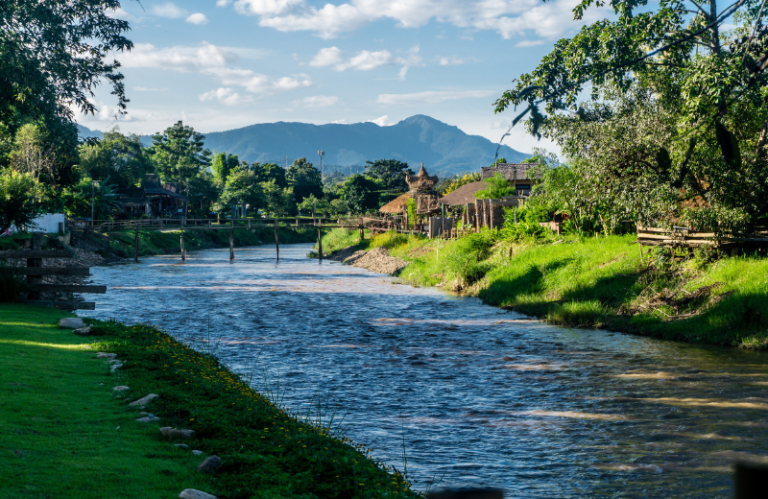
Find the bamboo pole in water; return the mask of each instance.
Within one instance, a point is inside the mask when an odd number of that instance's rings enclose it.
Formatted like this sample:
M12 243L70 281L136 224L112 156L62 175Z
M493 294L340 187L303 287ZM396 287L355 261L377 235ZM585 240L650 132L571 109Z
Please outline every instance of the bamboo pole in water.
M323 258L322 239L322 221L320 221L320 224L318 228L318 255L320 262Z
M276 250L276 259L279 260L279 239L277 225L277 219L275 219L274 222L274 231Z
M138 259L139 237L139 232L138 225L134 225L135 234L134 253L134 259L135 263L138 263Z
M234 258L234 221L231 222L230 235L229 241L230 243L230 261L235 259Z
M183 229L180 235L180 244L181 260L185 262L185 257L184 238L184 234Z

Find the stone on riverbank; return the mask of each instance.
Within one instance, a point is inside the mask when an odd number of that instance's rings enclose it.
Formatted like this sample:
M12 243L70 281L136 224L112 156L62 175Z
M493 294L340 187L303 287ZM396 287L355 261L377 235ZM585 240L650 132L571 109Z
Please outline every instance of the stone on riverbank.
M73 333L80 336L89 336L91 331L90 325L85 327L77 329L74 330Z
M192 489L186 489L180 493L179 496L180 499L219 499L215 496L198 490Z
M76 318L64 318L59 321L59 328L64 329L78 329L83 328L87 325L85 323L82 319L74 317Z
M343 249L327 257L329 260L340 261L358 267L367 269L378 273L394 275L408 265L408 262L389 256L387 248L379 247L366 252L361 250L355 251L353 246Z
M143 408L149 404L149 403L160 395L152 393L148 395L128 404L129 407L136 407Z
M171 438L192 439L195 433L193 430L183 429L179 430L172 427L163 427L159 429L159 430L164 437Z
M123 366L122 362L118 360L114 360L110 361L111 365L110 368L110 372L114 373L115 371Z
M222 461L218 456L214 455L207 458L198 466L197 471L200 473L206 473L211 474L215 473L216 469L221 465Z
M96 356L96 358L103 359L101 358L111 359L115 359L117 356L117 354L113 353L102 352L98 352Z
M154 422L156 421L160 421L161 418L158 417L152 414L149 414L145 416L140 418L135 419L137 422L146 423Z
M114 386L113 390L116 391L120 392L121 391L125 391L131 389L127 386L124 385Z

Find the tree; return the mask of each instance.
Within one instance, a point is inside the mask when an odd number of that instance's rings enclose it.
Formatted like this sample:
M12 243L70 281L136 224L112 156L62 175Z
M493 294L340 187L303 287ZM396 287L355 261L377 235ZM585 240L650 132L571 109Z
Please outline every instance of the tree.
M249 171L239 170L230 174L223 192L220 199L223 205L228 205L233 207L233 211L238 212L240 216L247 216L247 209L262 207L266 205L266 197L262 186L257 182L257 178L254 172Z
M299 158L289 167L286 173L286 177L288 184L292 187L295 196L296 202L301 202L305 198L311 194L318 198L322 198L323 194L321 174L313 165L304 158Z
M768 46L768 30L760 20L761 3L756 0L738 0L720 11L715 0L702 2L665 1L655 10L635 11L645 4L628 0L614 0L609 3L618 17L585 26L572 40L560 40L532 73L521 76L519 82L496 102L497 113L512 105L526 107L513 124L526 115L529 132L556 140L579 174L588 176L594 205L601 203L613 214L633 214L645 222L675 223L681 217L691 220L702 217L679 208L695 198L702 208L693 211L718 212L723 223L718 229L754 223L768 213L768 106L766 50ZM588 89L591 99L572 114L558 111L576 106L580 95ZM603 4L584 0L573 11L579 20L587 9ZM721 26L735 13L736 30L724 33Z
M43 193L41 186L30 173L23 173L8 168L0 170L0 233L4 233L12 224L19 227L28 225L42 210L41 198Z
M262 182L260 185L264 193L266 200L266 205L267 209L278 216L294 213L296 206L293 188L281 188L274 179L267 182Z
M158 133L152 136L153 144L151 154L159 173L164 180L179 182L194 176L209 165L210 151L204 148L204 140L205 136L197 132L191 127L185 125L180 121L168 128L162 134Z
M15 146L11 156L11 165L17 171L31 174L37 183L41 179L46 179L53 185L55 185L55 167L56 163L53 151L44 142L40 128L34 124L26 124L19 129L16 135Z
M252 163L251 168L256 174L260 182L269 182L274 180L276 185L282 188L288 188L288 182L286 178L286 169L274 163Z
M447 187L443 193L443 197L463 186L470 183L480 181L480 173L468 173L461 177L457 175L452 179Z
M371 178L379 180L383 190L394 191L401 193L408 191L408 186L406 182L406 175L414 175L414 172L409 168L408 164L394 159L382 159L371 162L366 160L366 175Z
M378 204L379 196L375 193L382 188L377 182L363 175L356 174L347 178L343 183L339 190L340 197L349 211L353 213L363 213L370 210L378 208Z
M514 195L516 192L515 188L510 185L508 180L500 173L496 173L493 177L486 179L485 182L488 186L488 189L481 190L476 193L476 198L481 199L499 199L505 197Z
M109 52L130 50L133 45L123 34L129 29L128 22L109 16L110 12L120 7L119 0L73 0L64 2L7 0L0 3L0 111L0 122L9 126L8 133L14 136L18 128L31 120L41 119L52 136L70 142L77 139L73 120L75 108L86 114L93 114L96 109L92 100L94 88L104 79L109 82L116 97L118 113L123 112L128 101L125 95L122 75L117 71L120 65L117 61L106 62Z
M94 179L105 179L109 177L117 186L122 188L139 185L142 179L148 174L155 170L149 156L145 151L139 136L135 135L124 136L116 126L104 133L102 139L94 143L85 143L79 148L80 158L78 168L84 175Z
M213 176L213 181L220 186L224 186L230 173L238 169L240 165L240 161L238 155L229 155L225 152L217 153L214 151L211 163L211 169Z
M65 215L72 217L91 217L93 202L93 215L96 220L111 220L120 209L117 200L116 185L110 182L109 177L99 182L85 176L76 184L63 189L60 196L63 203Z
M193 213L206 218L212 205L218 201L220 196L220 191L213 178L213 174L207 171L202 171L195 176L189 179L189 196L188 205Z

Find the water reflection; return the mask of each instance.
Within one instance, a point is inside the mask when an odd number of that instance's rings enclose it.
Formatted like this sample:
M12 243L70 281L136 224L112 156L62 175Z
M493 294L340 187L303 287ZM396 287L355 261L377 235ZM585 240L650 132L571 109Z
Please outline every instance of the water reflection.
M399 285L386 277L334 263L304 259L309 246L284 246L279 264L270 248L236 249L237 260L229 263L227 250L202 251L183 264L170 257L148 258L144 264L94 268L94 282L111 286L107 295L97 297L97 311L82 314L157 324L182 340L215 346L222 360L235 370L267 370L269 386L287 387L283 403L303 414L313 400L331 400L341 405L348 437L375 449L374 456L402 470L404 437L409 474L421 490L429 481L440 479L443 486L502 486L509 497L542 498L562 497L689 498L731 497L730 465L741 458L768 463L768 355L697 347L603 332L563 329L436 291Z

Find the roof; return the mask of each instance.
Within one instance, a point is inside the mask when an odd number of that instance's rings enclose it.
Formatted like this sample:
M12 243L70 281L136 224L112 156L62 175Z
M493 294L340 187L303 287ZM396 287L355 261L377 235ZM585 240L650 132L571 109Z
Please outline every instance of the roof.
M481 180L463 185L454 191L439 199L437 203L453 206L464 205L468 203L473 203L476 199L475 195L479 191L487 189L490 187L485 181Z
M407 206L407 200L412 198L412 194L408 192L396 198L383 206L379 208L379 212L393 214L402 214Z
M173 198L185 199L185 195L178 194L169 190L162 188L146 188L145 186L144 190L147 195L151 195L155 196L160 195L164 195Z
M439 180L437 176L429 176L422 161L421 167L417 175L406 175L406 182L412 191L418 190L427 191L432 190Z
M531 180L528 176L528 170L533 167L539 165L536 163L501 163L490 167L481 167L481 179L484 180L492 177L497 173L501 173L506 179L511 181L516 180Z
M153 202L153 199L144 197L125 197L117 200L118 203L124 207L135 207L144 206Z

